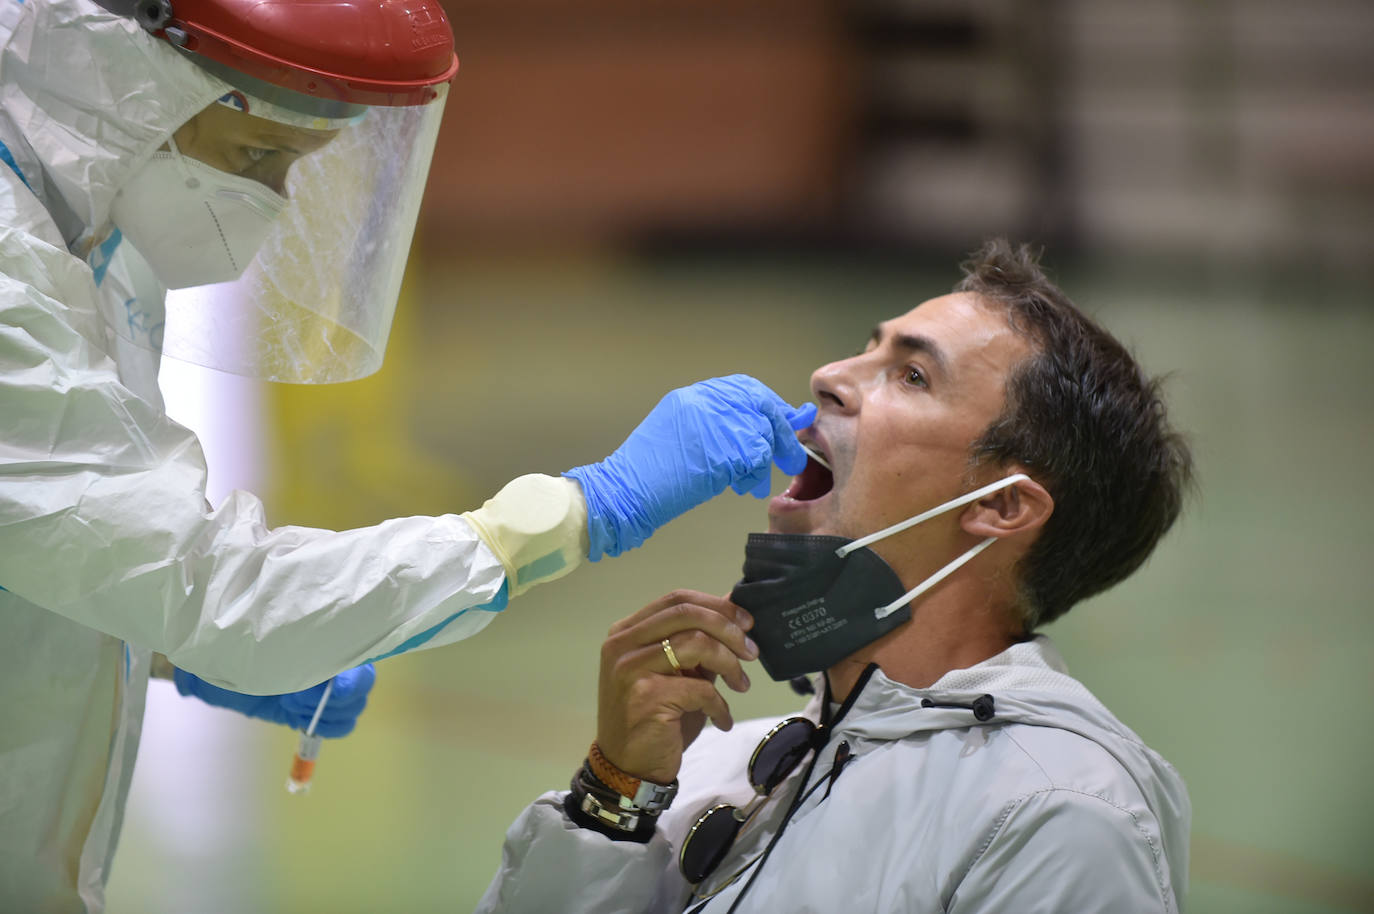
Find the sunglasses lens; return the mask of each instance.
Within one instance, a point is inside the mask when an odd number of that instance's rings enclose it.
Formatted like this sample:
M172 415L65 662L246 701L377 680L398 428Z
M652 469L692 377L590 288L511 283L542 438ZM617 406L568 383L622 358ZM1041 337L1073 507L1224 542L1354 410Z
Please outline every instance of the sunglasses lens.
M742 824L733 814L736 808L728 805L721 805L712 808L699 819L684 842L679 855L680 870L689 883L696 884L705 879L719 864L732 844Z
M810 740L816 729L812 722L803 718L792 718L782 723L756 751L749 768L750 781L759 793L768 794L787 777L810 748Z

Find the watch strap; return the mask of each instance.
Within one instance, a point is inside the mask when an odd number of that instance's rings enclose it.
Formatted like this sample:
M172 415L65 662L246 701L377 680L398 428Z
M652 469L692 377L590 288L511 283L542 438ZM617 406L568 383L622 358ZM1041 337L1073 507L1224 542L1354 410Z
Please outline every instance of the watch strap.
M656 815L669 807L675 797L678 790L678 782L676 778L670 785L662 785L642 779L631 803L635 806L652 815Z

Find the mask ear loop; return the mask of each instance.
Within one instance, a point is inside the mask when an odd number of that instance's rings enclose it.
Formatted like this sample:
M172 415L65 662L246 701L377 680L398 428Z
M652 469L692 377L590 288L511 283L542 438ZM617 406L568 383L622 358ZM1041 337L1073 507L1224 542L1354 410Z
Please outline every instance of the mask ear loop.
M167 140L168 147L185 181L186 186L193 189L199 187L200 182L186 163L186 157L180 151L173 137L169 136Z
M915 588L888 605L874 609L875 619L883 619L925 592L997 541L997 537L989 536L938 571Z
M1027 475L1018 473L980 488L913 517L841 546L836 551L837 557L844 558L849 554L872 543L905 530L934 517L970 503L1016 483L1030 480ZM972 559L996 541L997 537L988 537L949 563L919 585L893 602L874 610L876 619L883 619L925 592Z
M197 166L216 172L220 183L230 185L217 191L219 196L229 196L253 206L269 219L275 219L288 202L288 198L259 181L239 175L228 173L195 159ZM194 158L181 153L173 137L169 136L167 142L170 151L185 181L185 186L192 189L198 188L201 183L189 162ZM234 189L235 184L242 188L249 189Z

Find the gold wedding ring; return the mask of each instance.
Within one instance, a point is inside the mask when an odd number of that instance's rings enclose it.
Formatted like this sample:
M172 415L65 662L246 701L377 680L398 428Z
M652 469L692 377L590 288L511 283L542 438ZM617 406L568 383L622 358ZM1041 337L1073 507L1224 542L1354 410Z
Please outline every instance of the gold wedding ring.
M662 649L671 666L678 675L682 675L682 668L671 645L670 640L665 638L661 643Z

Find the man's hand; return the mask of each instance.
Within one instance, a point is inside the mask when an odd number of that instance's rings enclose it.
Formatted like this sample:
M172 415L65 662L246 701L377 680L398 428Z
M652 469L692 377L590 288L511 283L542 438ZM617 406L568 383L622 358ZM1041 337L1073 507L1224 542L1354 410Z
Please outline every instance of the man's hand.
M750 682L740 662L757 658L757 646L744 633L754 622L747 612L725 598L681 589L661 598L612 626L601 652L597 743L606 759L626 774L664 785L676 779L684 749L696 738L708 717L719 729L728 730L733 724L728 705L714 684L718 675L736 692L747 691ZM668 639L682 670L676 673L661 642Z

